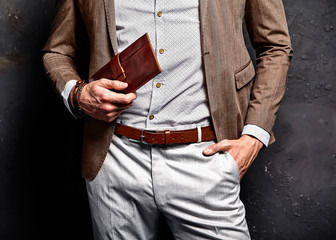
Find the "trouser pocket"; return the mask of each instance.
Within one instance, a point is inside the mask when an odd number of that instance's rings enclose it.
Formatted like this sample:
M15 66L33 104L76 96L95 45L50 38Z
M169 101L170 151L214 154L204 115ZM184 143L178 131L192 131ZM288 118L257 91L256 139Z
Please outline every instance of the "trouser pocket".
M235 160L232 155L228 152L225 151L223 154L225 154L229 161L230 163L231 161L232 167L232 172L238 180L240 183L240 175L239 168Z

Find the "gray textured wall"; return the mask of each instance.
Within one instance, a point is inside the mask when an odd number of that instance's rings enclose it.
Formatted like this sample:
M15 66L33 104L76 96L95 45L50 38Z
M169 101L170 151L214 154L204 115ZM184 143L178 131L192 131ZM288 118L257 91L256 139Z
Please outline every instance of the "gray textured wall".
M18 0L0 0L0 239L8 240L25 239L91 239L90 220L84 183L79 174L80 131L82 123L72 119L50 88L43 71L40 52L48 33L48 28L53 15L55 1L39 0L30 1ZM262 152L242 181L241 197L245 204L252 238L256 240L267 239L294 240L298 239L313 240L317 239L326 240L336 239L336 55L336 0L284 0L289 27L295 52L288 80L288 89L279 112L275 130L277 142ZM168 239L165 227L161 227L161 239Z

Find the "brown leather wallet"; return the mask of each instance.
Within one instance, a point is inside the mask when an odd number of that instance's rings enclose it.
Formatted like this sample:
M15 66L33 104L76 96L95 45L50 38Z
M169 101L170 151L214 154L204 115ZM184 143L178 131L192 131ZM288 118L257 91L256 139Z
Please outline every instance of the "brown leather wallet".
M128 87L124 90L119 92L126 93L134 92L142 86L161 72L161 69L154 52L148 35L147 33L141 37L134 42L128 47L120 53L115 56L104 66L93 75L89 80L90 81L97 80L103 78L122 81L128 83Z
M120 124L117 124L114 132L115 134L123 136L140 141L144 143L151 144L177 144L190 143L194 143L198 142L198 128L185 130L175 131L168 131L170 130L162 131L150 131L142 130ZM207 127L201 127L202 137L201 141L210 141L215 139L215 135L211 127L207 126Z

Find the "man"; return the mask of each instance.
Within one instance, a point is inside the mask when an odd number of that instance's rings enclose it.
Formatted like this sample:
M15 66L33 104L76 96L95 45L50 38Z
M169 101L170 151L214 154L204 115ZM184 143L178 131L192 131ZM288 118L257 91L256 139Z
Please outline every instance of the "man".
M282 0L200 0L178 1L149 0L143 1L101 0L94 1L76 0L64 0L59 2L59 9L54 22L50 37L44 49L44 64L49 75L70 111L75 115L86 115L84 133L82 163L82 174L86 179L95 239L155 239L159 212L164 215L176 239L250 239L245 218L244 206L239 199L239 182L257 155L262 146L266 146L274 141L272 129L277 111L285 90L286 78L292 52ZM83 20L90 42L90 76L106 63L112 57L146 32L148 32L163 72L134 93L122 94L113 91L126 89L127 85L115 80L102 79L86 84L81 82L76 66L76 31L79 18ZM246 48L242 32L244 18L257 56L256 72Z

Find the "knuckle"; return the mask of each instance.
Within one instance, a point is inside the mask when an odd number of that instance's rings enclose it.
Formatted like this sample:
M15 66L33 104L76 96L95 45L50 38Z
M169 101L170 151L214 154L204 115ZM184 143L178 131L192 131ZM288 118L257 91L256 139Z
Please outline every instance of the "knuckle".
M211 153L216 152L216 145L212 145L207 148L209 149Z
M136 99L137 96L135 94L131 93L132 94L127 94L128 99L132 101Z
M110 98L109 94L105 93L102 93L100 97L101 100L106 102L110 100Z
M119 98L119 102L123 104L128 104L129 102L129 98L128 100L127 96L122 96Z
M89 84L92 89L96 89L101 85L101 81L99 80L97 81L96 81L89 83Z
M121 86L120 85L121 82L117 80L110 80L110 82L113 88L116 89Z
M115 80L109 80L108 83L112 88L115 88L116 87L116 83Z
M96 96L99 95L100 91L100 87L99 86L95 84L96 85L94 85L90 87L91 89L91 93Z
M109 113L111 110L111 106L110 108L109 104L103 104L101 109L103 109L101 110L105 113Z
M103 78L99 79L97 82L96 80L97 84L101 83L99 84L106 84L108 80L109 79Z
M132 102L134 99L135 98L131 95L127 95L125 96L126 98L125 99L126 103L132 103Z

